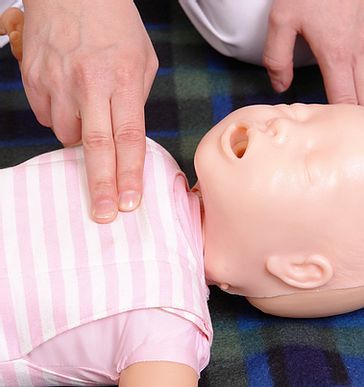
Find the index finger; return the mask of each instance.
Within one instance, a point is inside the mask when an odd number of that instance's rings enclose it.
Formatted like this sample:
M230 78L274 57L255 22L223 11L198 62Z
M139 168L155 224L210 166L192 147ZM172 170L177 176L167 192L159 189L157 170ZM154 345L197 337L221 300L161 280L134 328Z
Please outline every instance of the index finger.
M122 211L133 211L139 204L142 193L142 184L145 154L146 145L145 132L144 109L144 88L143 75L137 81L124 84L122 88L114 92L111 98L112 121L116 154L117 182L119 194L119 209Z
M347 62L333 63L330 65L320 58L318 56L317 59L322 75L327 96L329 103L340 103L357 104L358 102L354 80L354 74L352 66L349 60Z
M266 68L273 87L278 92L283 92L289 88L293 78L293 60L294 48L297 35L297 31L288 23L282 23L280 18L276 17L275 14L271 14L270 16L263 56L263 64Z
M82 121L82 138L84 149L87 178L88 182L91 201L91 213L92 217L96 222L103 223L111 222L116 216L118 211L117 202L116 175L116 163L110 111L110 104L108 98L100 98L95 96L87 101L80 109L80 113Z

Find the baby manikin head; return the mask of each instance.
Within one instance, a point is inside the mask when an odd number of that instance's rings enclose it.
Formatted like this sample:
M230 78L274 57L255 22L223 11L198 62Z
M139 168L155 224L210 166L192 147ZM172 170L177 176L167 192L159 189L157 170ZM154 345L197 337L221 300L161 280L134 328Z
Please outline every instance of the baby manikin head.
M195 163L204 209L205 266L207 278L227 292L244 295L257 307L267 312L284 316L311 317L341 313L364 306L364 230L364 108L350 105L311 105L296 104L271 106L262 105L246 107L233 112L206 134L196 150Z

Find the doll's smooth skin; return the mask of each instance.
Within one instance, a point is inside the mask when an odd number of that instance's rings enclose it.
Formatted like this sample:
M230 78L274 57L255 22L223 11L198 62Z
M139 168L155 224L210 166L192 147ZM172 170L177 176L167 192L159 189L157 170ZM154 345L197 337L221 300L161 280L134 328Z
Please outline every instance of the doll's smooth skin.
M244 107L234 112L207 133L199 145L195 157L195 164L204 207L205 266L207 278L230 293L245 295L256 307L273 314L297 317L313 317L341 313L364 306L364 226L364 107L345 105L294 105Z
M0 35L8 35L12 52L15 57L18 61L22 61L22 42L23 20L23 12L16 8L8 8L4 13L0 15Z

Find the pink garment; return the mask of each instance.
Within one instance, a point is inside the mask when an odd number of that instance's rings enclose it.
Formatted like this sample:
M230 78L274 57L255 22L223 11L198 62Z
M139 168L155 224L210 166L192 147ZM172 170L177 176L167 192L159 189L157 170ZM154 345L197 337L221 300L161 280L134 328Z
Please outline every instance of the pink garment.
M144 179L144 195L140 208L135 212L119 214L115 222L107 225L100 225L91 221L88 213L89 203L82 148L69 148L42 155L13 168L0 170L0 295L0 365L22 357L46 341L68 330L96 320L130 310L159 307L191 321L211 340L212 330L207 305L208 290L204 276L199 203L197 197L188 191L184 175L168 152L152 141L148 139Z
M16 369L23 369L22 380L26 386L37 385L81 385L90 383L106 385L111 383L117 385L120 372L134 363L146 361L171 361L184 364L193 368L197 374L205 367L209 359L209 344L207 338L196 325L185 319L158 308L151 308L126 312L89 323L65 332L42 344L22 359L12 362L3 375L4 385L11 386L19 385L19 381L16 377Z

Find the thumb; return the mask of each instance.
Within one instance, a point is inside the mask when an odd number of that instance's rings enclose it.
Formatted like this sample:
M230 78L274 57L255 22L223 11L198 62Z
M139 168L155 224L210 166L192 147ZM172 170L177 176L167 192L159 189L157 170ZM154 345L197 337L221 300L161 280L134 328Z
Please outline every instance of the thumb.
M17 31L11 31L9 35L9 39L12 53L16 59L20 62L22 61L22 37L21 32Z
M267 36L263 56L263 64L266 68L274 90L280 93L286 91L291 84L293 77L293 55L297 32L293 29L287 26L278 25L275 23L270 21L269 23Z
M6 33L5 25L4 24L3 20L3 16L4 15L0 14L0 35L5 35Z

